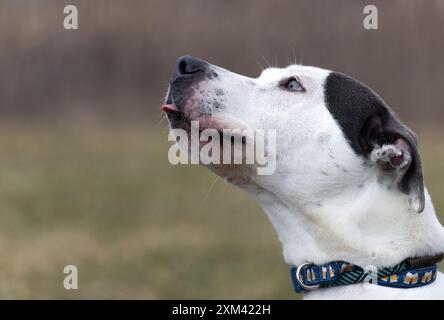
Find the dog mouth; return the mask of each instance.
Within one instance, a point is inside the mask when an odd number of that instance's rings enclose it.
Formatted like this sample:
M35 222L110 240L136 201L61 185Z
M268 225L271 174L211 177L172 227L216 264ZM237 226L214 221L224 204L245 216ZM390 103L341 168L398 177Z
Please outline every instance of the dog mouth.
M209 114L202 114L196 117L191 118L181 111L179 109L174 102L170 103L167 100L164 105L161 106L161 110L166 113L172 129L183 129L190 135L192 126L195 126L200 136L205 130L210 129L217 132L222 138L228 132L239 130L244 130L241 128L245 128L245 125L235 125L235 121L227 117L216 115L216 116ZM230 139L234 139L233 135Z
M218 96L217 92L222 90L210 90L198 86L194 87L178 87L173 85L168 89L168 94L161 109L167 116L171 130L184 130L188 138L188 150L191 151L191 141L198 141L199 151L206 145L219 146L220 154L227 152L231 155L229 157L231 160L234 150L241 150L243 158L245 157L247 142L255 139L252 127L242 120L224 111L225 109L221 107L221 101L215 100Z
M161 109L167 116L173 134L180 149L186 151L191 160L195 155L199 162L207 167L218 175L237 185L248 184L254 174L266 174L263 168L268 166L269 151L263 148L269 143L262 130L256 130L251 125L223 109L216 110L211 103L212 98L211 94L205 99L191 95L185 100L180 94L177 99L170 91ZM180 130L185 131L185 135L181 134ZM256 145L259 140L263 142ZM275 150L270 153L275 155ZM274 162L270 162L272 168Z
M248 141L254 141L249 126L241 120L227 114L215 113L217 114L200 112L193 107L193 112L182 112L183 108L176 105L173 97L168 96L164 104L161 106L161 110L166 113L172 130L180 129L185 131L188 138L187 145L181 145L189 151L187 152L192 152L191 141L198 141L198 150L200 151L206 145L218 148L220 157L219 165L210 165L210 169L216 169L216 173L224 177L234 173L233 167L244 167ZM235 163L234 158L235 150L241 153L242 163ZM227 158L229 164L235 164L234 166L221 165L225 160L224 156L227 151L229 155ZM225 168L221 171L220 172L220 168Z
M198 106L205 104L205 101L191 97L184 101L180 99L178 100L182 102L178 105L171 89L164 103L161 107L161 109L167 116L172 129L183 129L190 133L192 125L198 124L199 133L207 129L215 130L222 135L224 130L229 130L242 129L246 127L245 124L240 123L238 120L219 113L214 113L213 109L203 109Z
M166 99L164 103L161 107L161 111L165 113L170 123L171 129L183 129L189 132L191 129L190 125L192 120L188 118L183 111L181 111L174 100L171 87L168 90L168 94Z

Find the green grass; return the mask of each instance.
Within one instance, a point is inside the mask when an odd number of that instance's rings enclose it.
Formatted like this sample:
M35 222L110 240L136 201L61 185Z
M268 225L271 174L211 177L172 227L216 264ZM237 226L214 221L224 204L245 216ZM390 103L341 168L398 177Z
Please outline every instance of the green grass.
M171 166L167 160L168 143L166 125L59 125L35 126L10 124L1 126L0 142L0 298L253 298L296 298L292 291L288 268L281 256L281 248L271 224L255 202L246 194L227 184L200 166ZM424 165L427 183L439 213L444 209L444 198L441 191L444 186L444 147L440 142L439 135L429 134L434 139L421 139ZM79 268L79 291L68 291L63 288L63 266L73 264Z

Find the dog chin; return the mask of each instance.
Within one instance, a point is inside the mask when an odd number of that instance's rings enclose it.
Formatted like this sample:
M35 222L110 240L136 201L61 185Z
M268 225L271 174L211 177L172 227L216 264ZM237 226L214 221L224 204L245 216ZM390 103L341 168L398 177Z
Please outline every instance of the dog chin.
M241 164L224 164L216 165L213 164L209 165L205 165L207 168L217 175L225 179L229 183L241 187L251 184L252 178L255 174L256 170L253 166L249 165Z

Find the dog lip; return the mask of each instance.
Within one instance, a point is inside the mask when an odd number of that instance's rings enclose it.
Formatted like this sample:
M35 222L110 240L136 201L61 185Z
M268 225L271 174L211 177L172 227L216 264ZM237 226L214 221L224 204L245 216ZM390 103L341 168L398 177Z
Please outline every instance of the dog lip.
M242 130L247 128L247 124L243 123L236 119L230 117L224 116L203 115L194 120L199 121L200 130L213 129L217 131L222 133L224 129L231 130L235 130L237 129Z
M222 122L216 117L216 118L210 115L202 115L197 118L192 120L194 121L198 121L199 123L199 127L200 131L202 131L208 129L212 129L217 131L222 132L223 129L229 128L226 124Z
M178 113L180 112L176 105L173 103L167 103L163 105L162 104L161 109L162 111L168 114L169 113Z

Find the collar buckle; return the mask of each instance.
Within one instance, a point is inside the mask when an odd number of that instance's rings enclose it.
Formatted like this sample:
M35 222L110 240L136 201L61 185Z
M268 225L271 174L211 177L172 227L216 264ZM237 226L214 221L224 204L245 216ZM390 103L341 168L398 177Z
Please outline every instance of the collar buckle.
M305 290L309 291L318 289L320 287L319 283L318 285L308 285L304 284L304 283L301 276L301 272L304 267L310 265L314 265L311 263L305 263L298 266L298 267L295 274L296 275L296 279L301 287Z

